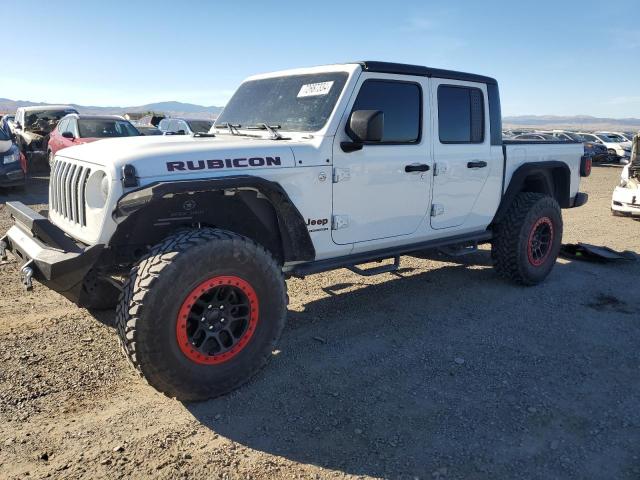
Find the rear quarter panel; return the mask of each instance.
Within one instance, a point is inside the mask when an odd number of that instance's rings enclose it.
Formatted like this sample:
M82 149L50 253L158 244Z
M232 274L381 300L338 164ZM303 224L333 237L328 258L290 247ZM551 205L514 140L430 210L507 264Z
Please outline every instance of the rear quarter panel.
M503 188L503 195L506 191L514 173L518 168L526 163L537 163L551 161L561 162L567 165L570 171L570 197L574 197L579 190L580 178L580 162L584 151L582 143L549 143L524 142L505 144L506 153L505 180Z

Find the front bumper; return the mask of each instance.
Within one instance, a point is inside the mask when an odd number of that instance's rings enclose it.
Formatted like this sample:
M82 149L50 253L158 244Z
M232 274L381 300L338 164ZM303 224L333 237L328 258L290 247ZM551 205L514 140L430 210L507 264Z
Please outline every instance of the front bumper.
M612 196L611 209L616 212L629 215L640 215L640 188L630 188L618 186L615 189Z
M23 280L31 275L49 288L60 293L67 298L77 303L81 296L83 280L95 263L103 250L103 245L95 245L87 247L81 246L46 218L19 202L7 202L7 207L11 216L14 220L14 224L0 241L0 256L6 256L6 252L10 253L22 264Z

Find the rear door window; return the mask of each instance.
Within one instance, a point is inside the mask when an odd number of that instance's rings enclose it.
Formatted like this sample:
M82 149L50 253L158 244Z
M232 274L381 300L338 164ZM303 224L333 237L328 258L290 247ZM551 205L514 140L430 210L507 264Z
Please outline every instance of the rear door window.
M438 114L439 138L441 143L484 143L484 101L483 92L478 88L447 85L439 85L438 90Z

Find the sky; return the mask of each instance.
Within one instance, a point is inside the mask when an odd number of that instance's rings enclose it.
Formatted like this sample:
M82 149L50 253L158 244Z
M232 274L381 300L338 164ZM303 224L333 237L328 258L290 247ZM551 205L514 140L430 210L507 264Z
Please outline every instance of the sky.
M579 1L567 0L537 1L528 5L512 1L425 0L389 1L294 1L116 0L102 1L0 0L0 17L6 31L0 73L0 98L102 106L132 106L171 100L207 105L223 106L238 85L249 75L291 68L358 60L382 60L466 71L495 77L500 83L503 115L590 115L606 117L640 117L640 20L637 0Z

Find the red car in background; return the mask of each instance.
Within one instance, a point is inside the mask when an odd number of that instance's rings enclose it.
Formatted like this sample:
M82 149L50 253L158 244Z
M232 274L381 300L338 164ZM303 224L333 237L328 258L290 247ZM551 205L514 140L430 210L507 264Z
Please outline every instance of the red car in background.
M101 116L91 115L69 114L61 119L55 129L51 132L48 143L47 150L49 165L53 164L54 157L59 150L72 146L78 145L95 141L106 138L110 138L136 136L141 136L140 132L128 121L118 116Z

